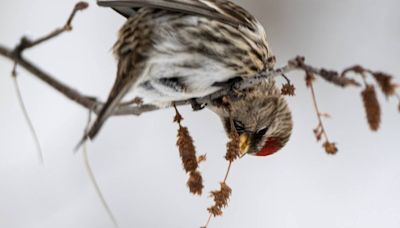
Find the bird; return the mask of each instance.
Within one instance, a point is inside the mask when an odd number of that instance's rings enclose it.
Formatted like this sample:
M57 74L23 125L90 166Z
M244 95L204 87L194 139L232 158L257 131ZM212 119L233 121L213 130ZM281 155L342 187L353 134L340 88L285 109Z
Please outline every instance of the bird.
M97 118L81 140L94 139L107 119L111 116L116 107L124 102L128 102L138 97L146 104L151 104L161 108L172 106L173 102L207 96L222 89L227 83L253 76L258 73L273 70L276 60L268 44L265 29L253 15L239 5L227 0L97 0L98 5L112 8L127 19L119 32L113 51L118 62L116 79L107 100L98 114ZM273 78L269 78L253 88L241 92L241 97L231 102L232 111L228 113L221 105L210 104L206 107L219 116L228 135L231 129L229 122L230 117L240 137L240 153L242 157L246 154L264 156L275 153L287 143L291 134L292 126L291 112Z

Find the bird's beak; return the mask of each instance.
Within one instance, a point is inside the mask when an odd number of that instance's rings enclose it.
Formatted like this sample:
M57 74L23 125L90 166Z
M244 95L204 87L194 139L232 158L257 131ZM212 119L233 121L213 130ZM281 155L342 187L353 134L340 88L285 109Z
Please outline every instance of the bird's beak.
M240 135L240 145L239 143L240 149L240 157L242 157L248 153L250 146L250 138L248 133L244 133Z

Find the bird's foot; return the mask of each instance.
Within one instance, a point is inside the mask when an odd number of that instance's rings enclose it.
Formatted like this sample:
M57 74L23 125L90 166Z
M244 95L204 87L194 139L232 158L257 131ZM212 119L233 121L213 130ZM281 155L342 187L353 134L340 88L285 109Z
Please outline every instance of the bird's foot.
M206 104L202 104L197 102L196 99L194 99L194 98L190 100L191 108L192 106L193 111L198 111L203 110L206 106Z
M247 91L240 89L239 89L234 86L232 86L229 91L228 95L231 101L236 101L241 99L245 97Z

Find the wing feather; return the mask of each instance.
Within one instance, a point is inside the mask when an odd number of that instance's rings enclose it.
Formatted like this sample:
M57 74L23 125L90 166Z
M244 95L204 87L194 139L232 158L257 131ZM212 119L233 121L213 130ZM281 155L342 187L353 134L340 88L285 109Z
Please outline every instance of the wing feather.
M120 12L123 8L135 9L145 7L155 8L184 13L203 16L224 22L236 27L241 25L249 28L253 28L256 21L253 16L241 7L227 0L97 0L98 5L106 7L111 7Z
M87 139L94 139L106 121L113 113L115 109L121 102L121 101L126 94L134 85L142 73L147 57L144 53L147 53L150 48L151 50L151 29L144 29L144 27L148 27L153 25L146 23L141 23L142 19L147 22L146 16L151 16L151 12L145 12L141 11L135 18L131 18L121 29L121 33L127 34L125 36L121 36L117 43L118 67L116 80L110 92L107 100L101 109L95 121L84 135L81 140L76 149L80 147ZM127 51L123 53L119 50L121 44L125 44L128 40L131 44L132 51Z
M136 14L136 10L132 8L124 7L113 7L114 10L123 16L127 18L128 18Z

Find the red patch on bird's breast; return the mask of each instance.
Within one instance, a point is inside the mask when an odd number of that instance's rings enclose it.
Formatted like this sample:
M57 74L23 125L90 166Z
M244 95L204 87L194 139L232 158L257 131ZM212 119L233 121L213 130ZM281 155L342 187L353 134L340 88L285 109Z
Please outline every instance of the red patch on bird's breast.
M279 139L277 138L271 137L273 138L268 138L262 149L257 153L255 154L258 156L267 156L273 154L279 150L282 146Z

